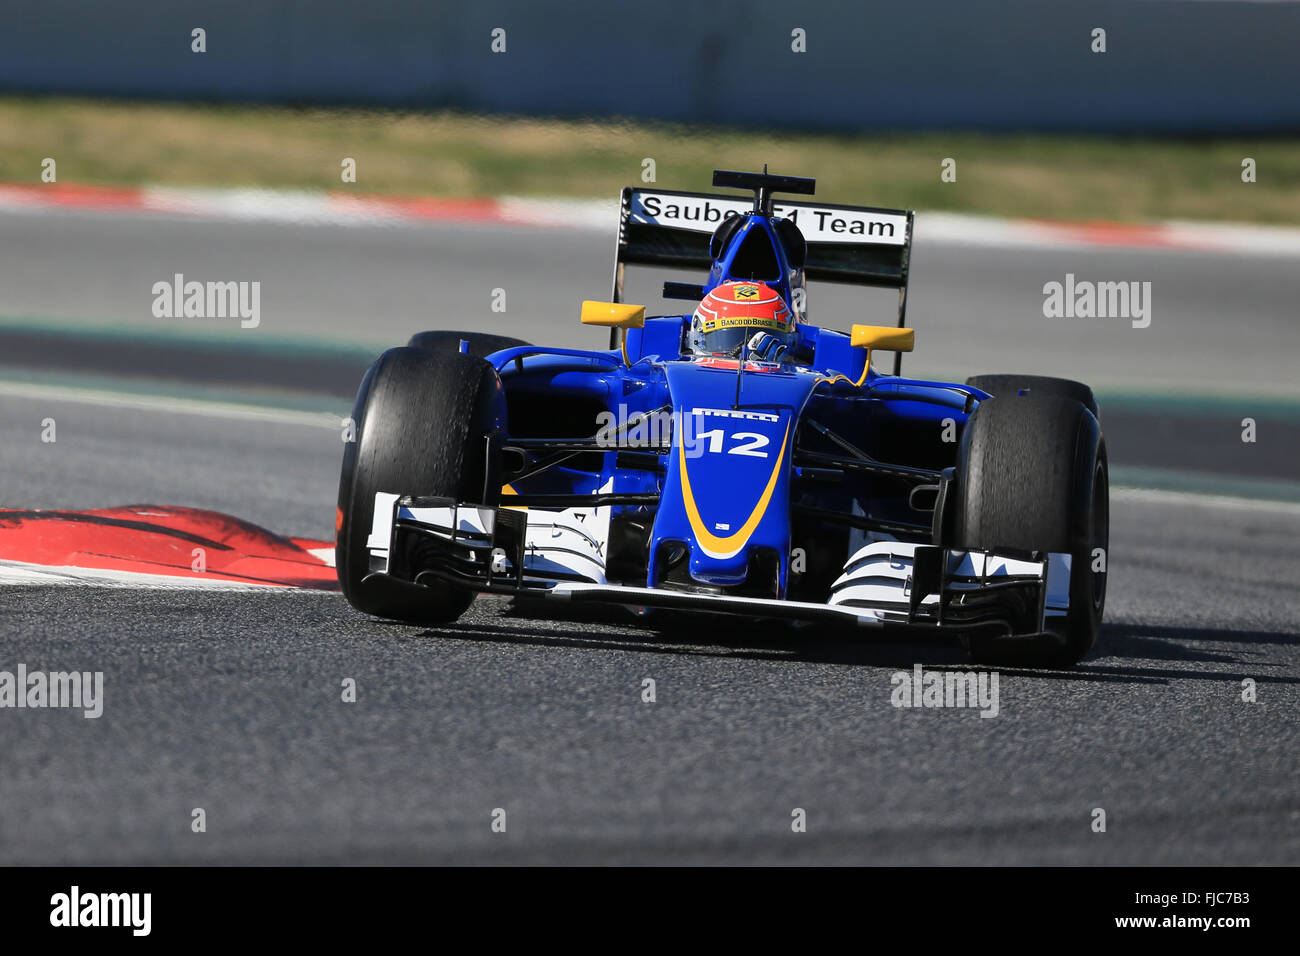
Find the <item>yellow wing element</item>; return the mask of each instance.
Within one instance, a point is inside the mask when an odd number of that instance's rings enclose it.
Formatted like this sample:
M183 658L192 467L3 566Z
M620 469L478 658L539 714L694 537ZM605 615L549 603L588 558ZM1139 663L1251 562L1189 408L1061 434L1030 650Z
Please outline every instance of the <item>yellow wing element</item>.
M684 443L679 443L679 464L681 476L683 501L689 522L697 540L706 554L716 559L727 559L739 553L761 521L769 504L778 480L790 431L790 423L788 423L781 449L763 493L746 522L734 533L726 537L716 536L706 527L693 496L688 474Z
M621 343L622 355L625 365L630 365L626 350L626 330L630 328L644 329L645 306L623 303L615 303L591 300L582 301L580 317L582 324L618 328L624 331Z
M914 350L915 330L890 326L855 325L851 328L851 345L856 348L863 348L867 350L867 354L862 375L855 384L859 387L865 382L870 367L871 353L874 349L902 352L910 352Z
M592 325L624 329L633 328L643 328L645 319L645 307L640 305L587 300L582 302L581 311L581 322L586 325Z
M876 326L853 324L851 331L851 345L856 348L877 349L892 351L910 352L914 349L915 330L910 328L901 328L893 326Z

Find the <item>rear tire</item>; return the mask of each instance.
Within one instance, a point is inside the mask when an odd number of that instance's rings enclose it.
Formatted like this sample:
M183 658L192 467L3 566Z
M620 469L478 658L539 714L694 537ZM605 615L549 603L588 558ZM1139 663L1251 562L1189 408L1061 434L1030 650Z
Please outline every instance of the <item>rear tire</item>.
M1048 618L1044 625L1058 640L1035 645L1015 641L970 637L970 649L976 660L1060 666L1078 662L1095 643L1104 610L1109 519L1107 455L1098 419L1080 402L1057 396L1014 394L981 402L968 420L958 457L953 546L964 549L1063 552L1071 555L1070 610L1065 618ZM1101 548L1103 570L1093 572L1094 549Z
M407 347L390 349L379 358L364 377L354 406L355 441L345 444L338 499L336 557L338 580L348 602L364 613L406 621L445 622L457 619L473 601L474 591L439 582L428 587L386 578L365 580L371 559L366 544L372 528L376 493L453 497L459 500L495 506L500 496L499 436L504 426L504 404L500 381L490 364L476 357L455 352L434 353Z
M468 341L468 354L481 358L500 350L528 345L531 344L512 337L486 333L435 330L416 333L407 343L408 347L435 352L458 352L461 340Z
M1071 380L1043 376L1010 374L987 374L969 377L964 384L984 391L995 397L1011 396L1023 391L1036 397L1054 396L1073 400L1083 404L1100 420L1099 407L1091 388L1083 383Z

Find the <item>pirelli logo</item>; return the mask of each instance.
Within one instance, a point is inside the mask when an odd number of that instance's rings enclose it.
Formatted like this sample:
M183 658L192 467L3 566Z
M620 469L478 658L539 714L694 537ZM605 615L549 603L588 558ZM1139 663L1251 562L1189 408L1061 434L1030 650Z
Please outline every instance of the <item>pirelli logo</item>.
M694 408L687 413L693 415L709 416L725 418L775 423L780 421L780 414L759 412L747 410L732 409Z

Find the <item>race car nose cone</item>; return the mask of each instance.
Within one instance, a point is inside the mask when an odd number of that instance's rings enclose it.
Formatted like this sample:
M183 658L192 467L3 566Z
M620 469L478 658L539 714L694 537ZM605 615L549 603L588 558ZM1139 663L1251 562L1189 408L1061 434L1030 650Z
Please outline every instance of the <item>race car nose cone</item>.
M692 579L703 584L728 586L744 583L748 574L749 563L747 551L743 550L730 558L722 559L711 557L702 553L698 548L693 548L689 565L689 572Z

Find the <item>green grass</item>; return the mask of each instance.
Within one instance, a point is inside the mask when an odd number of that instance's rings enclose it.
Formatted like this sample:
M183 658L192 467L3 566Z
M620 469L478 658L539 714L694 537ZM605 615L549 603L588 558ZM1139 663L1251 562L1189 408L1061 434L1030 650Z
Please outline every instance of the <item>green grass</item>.
M642 123L469 116L450 112L416 113L143 103L59 98L0 97L0 181L38 183L43 157L56 159L60 183L222 185L351 190L363 193L462 196L519 195L612 198L622 186L641 182L642 159L654 158L660 188L708 189L713 167L756 169L767 163L778 172L816 177L819 198L829 201L1027 217L1127 220L1191 219L1300 224L1300 138L1189 140L952 133L870 135L796 134ZM342 184L339 165L345 156L358 161L358 183ZM1241 160L1248 155L1258 163L1258 183L1241 183ZM940 163L946 156L957 160L957 182L940 182Z

